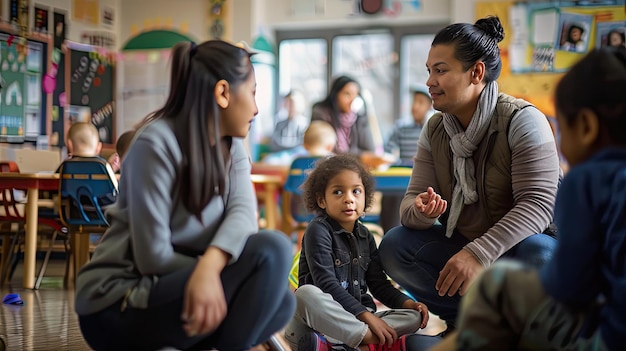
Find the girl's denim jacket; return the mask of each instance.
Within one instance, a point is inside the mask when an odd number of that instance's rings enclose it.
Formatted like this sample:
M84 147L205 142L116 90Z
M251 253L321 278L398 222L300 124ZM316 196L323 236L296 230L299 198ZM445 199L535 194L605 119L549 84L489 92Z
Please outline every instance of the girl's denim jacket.
M355 315L359 314L368 310L375 311L376 307L371 295L367 294L368 288L372 295L389 308L402 308L402 304L409 298L393 287L382 267L374 238L367 228L357 221L352 233L345 230L336 222L326 215L320 215L312 220L305 231L299 264L298 285L313 284L319 287L323 292L328 293L348 311Z

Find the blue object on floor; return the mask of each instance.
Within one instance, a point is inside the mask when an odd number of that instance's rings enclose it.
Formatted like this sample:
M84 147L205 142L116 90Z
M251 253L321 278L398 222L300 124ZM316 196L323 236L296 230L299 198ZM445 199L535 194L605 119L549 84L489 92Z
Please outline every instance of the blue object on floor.
M24 302L21 298L19 294L15 293L10 293L5 296L2 301L4 304L15 305L24 305Z

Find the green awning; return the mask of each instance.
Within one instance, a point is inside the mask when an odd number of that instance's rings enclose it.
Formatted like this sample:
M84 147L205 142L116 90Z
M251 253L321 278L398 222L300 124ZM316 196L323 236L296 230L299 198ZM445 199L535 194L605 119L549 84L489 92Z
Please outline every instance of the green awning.
M157 49L167 49L171 48L176 44L183 41L195 41L191 38L178 32L167 30L153 30L151 31L143 32L128 40L122 49L123 50L134 50Z

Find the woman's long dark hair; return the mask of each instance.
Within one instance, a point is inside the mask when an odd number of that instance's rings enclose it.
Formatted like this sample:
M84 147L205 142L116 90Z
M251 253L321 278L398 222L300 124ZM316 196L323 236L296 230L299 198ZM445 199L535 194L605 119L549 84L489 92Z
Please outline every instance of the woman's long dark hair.
M241 48L219 40L211 40L198 45L191 43L179 43L172 49L171 60L171 78L169 95L164 106L148 115L143 124L159 118L168 118L173 121L175 134L183 155L183 166L179 172L182 201L189 211L199 217L202 211L215 195L224 195L226 173L219 127L219 108L215 100L214 90L218 81L227 80L231 94L253 73L249 52ZM209 124L214 134L209 135Z
M360 84L354 79L345 75L343 75L338 77L333 80L328 94L319 104L331 109L331 113L332 123L335 127L340 125L339 118L340 112L337 99L339 93L347 84L352 83L356 84L359 88L360 92Z

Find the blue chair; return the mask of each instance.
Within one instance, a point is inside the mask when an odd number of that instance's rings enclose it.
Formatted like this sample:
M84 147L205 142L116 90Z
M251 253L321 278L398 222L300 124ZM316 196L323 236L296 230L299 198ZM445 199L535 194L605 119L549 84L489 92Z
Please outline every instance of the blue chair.
M61 220L68 229L70 240L71 271L73 276L83 264L89 260L89 251L88 234L95 233L103 233L108 228L109 224L104 214L105 207L115 202L118 192L118 185L116 177L107 161L99 157L73 157L62 163L59 169L60 176L59 205L59 212ZM80 238L83 234L87 234L86 238Z
M321 157L301 157L295 159L290 166L283 188L281 199L282 203L281 206L282 230L285 234L290 235L295 231L300 231L306 228L307 224L315 217L315 213L307 212L302 202L302 191L301 186L307 178L309 172L315 167L315 164ZM296 244L300 245L300 241Z

